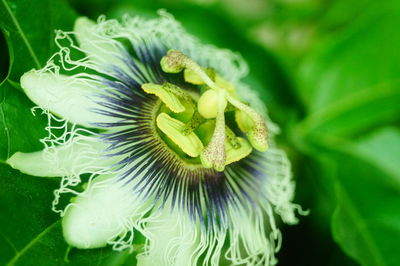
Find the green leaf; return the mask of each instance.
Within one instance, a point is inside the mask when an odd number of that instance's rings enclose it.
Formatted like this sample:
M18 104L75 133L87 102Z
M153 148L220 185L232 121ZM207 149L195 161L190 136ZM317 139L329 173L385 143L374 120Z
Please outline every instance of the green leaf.
M3 244L0 248L1 251L5 248L13 252L8 254L3 254L0 258L0 264L4 265L8 261L36 239L45 229L55 223L58 218L56 214L51 212L52 192L58 185L57 179L52 179L26 176L4 164L0 163L0 233Z
M7 77L7 73L9 68L9 54L7 44L4 35L0 29L0 83Z
M352 142L344 141L330 141L327 155L335 166L335 178L330 184L335 188L337 204L332 220L332 228L334 238L346 253L354 258L363 265L380 266L400 265L400 254L398 250L398 239L400 239L400 185L398 171L393 171L395 166L399 166L400 150L400 131L396 129L384 129L360 140ZM331 167L326 171L332 171Z
M76 16L74 12L69 7L65 1L47 0L40 1L22 0L0 0L0 28L3 32L6 38L9 49L10 57L10 63L9 78L14 81L19 81L20 76L25 72L33 68L39 68L43 67L48 59L56 50L56 46L54 42L55 29L71 30Z
M347 97L338 100L319 111L313 113L306 117L301 123L297 125L297 133L303 136L309 134L313 135L310 138L318 139L318 135L327 134L333 134L343 136L349 136L370 128L375 127L387 122L394 121L399 117L400 111L400 107L398 103L400 102L400 82L395 82L366 89Z
M307 106L310 116L301 124L305 133L318 131L320 132L341 135L351 135L374 126L394 121L400 115L400 107L397 103L400 97L399 90L400 54L397 49L400 45L400 36L397 31L400 23L400 7L398 3L392 4L390 8L376 7L376 12L356 21L345 31L326 42L322 43L319 49L309 55L301 65L298 77L299 83L299 92Z
M32 113L31 108L34 106L21 91L14 88L9 82L5 81L0 86L0 160L4 161L17 151L25 152L29 152L42 149L43 147L39 140L46 136L45 127L47 124L47 118L38 111L35 112L35 117Z
M71 29L76 16L74 12L68 6L65 1L46 0L42 1L24 1L0 0L0 27L7 41L10 57L10 67L7 79L0 83L0 159L4 161L16 151L23 151L28 152L40 149L42 146L39 141L46 134L44 130L46 123L46 117L40 116L40 112L33 116L30 109L33 105L22 93L17 91L20 87L17 82L22 74L32 68L38 68L42 67L57 48L54 41L54 33L55 29L60 28L67 30Z
M65 242L62 235L60 219L58 215L51 210L51 205L53 198L53 190L58 188L59 178L46 178L29 176L12 169L4 163L0 163L0 265L7 265L115 265L134 264L136 254L128 251L118 252L114 251L109 247L100 249L88 250L81 250L73 249L68 252L68 246ZM139 242L141 237L137 237Z
M103 265L105 266L110 265L122 265L129 260L135 262L135 254L130 254L128 250L120 252L113 251L110 247L106 248L91 250L85 250L69 249L62 236L62 230L60 221L59 220L45 229L22 250L18 252L8 264L11 265L19 265L23 266L32 264L37 265L78 265L94 265L98 266Z
M400 170L399 172L400 164L400 130L391 128L387 128L374 133L370 137L365 139L354 147L356 152L365 159L369 161L370 164L375 164L380 166L382 170L386 172L390 177L394 178L393 181L397 183L400 187Z

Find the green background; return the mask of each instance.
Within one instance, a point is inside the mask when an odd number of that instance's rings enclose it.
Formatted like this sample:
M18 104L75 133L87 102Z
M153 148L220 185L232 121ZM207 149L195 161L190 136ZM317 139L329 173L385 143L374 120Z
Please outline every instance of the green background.
M113 252L110 248L82 251L68 248L61 235L59 217L51 211L52 192L58 185L57 179L26 176L12 169L3 162L16 151L33 151L41 149L40 138L44 136L45 117L31 115L30 109L33 105L22 92L18 83L21 75L32 68L41 68L56 49L54 42L54 29L71 30L76 17L81 14L95 19L101 14L117 18L125 13L154 17L157 9L164 8L175 16L189 31L203 41L240 52L250 65L250 75L244 80L256 90L268 107L270 115L283 129L277 143L289 153L297 186L296 201L311 212L296 226L282 226L283 246L278 255L279 265L400 265L400 29L400 1L348 0L155 0L117 1L105 0L71 1L51 0L0 0L0 253L0 265L134 265L136 255L125 252Z

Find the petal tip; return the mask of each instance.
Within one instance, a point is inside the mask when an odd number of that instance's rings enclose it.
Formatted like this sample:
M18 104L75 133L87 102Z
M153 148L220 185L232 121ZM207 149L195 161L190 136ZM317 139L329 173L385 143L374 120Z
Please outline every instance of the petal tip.
M62 225L63 235L66 242L71 246L81 249L85 249L98 248L106 246L108 242L108 235L105 236L101 223L97 220L91 218L84 209L78 209L76 206L72 205L67 210L62 220Z
M74 24L74 31L76 32L80 32L86 29L86 28L94 26L96 23L88 18L86 17L81 17L77 18Z
M28 175L35 176L44 176L48 177L53 176L57 176L57 174L53 174L49 171L50 167L48 166L49 162L43 158L43 151L36 151L38 152L25 153L21 152L17 152L10 157L10 158L6 160L6 163L14 169L18 170L23 173Z
M129 222L135 214L132 208L133 199L129 189L116 184L112 176L107 177L103 175L103 178L110 178L109 181L99 179L87 187L85 191L76 197L73 202L67 206L65 213L62 219L63 234L66 241L69 245L82 249L100 248L105 246L115 240L119 236L124 234L131 229Z
M12 168L17 169L18 169L17 167L20 156L21 153L19 152L15 152L17 153L14 153L11 157L6 160L6 163L12 167Z
M21 86L24 90L25 91L33 84L36 82L36 71L33 69L25 73L21 76L20 81Z

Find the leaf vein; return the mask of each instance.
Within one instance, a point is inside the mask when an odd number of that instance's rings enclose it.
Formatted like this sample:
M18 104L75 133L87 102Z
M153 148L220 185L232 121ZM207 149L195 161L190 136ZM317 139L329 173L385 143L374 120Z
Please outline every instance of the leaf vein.
M49 226L33 239L12 258L6 265L7 266L13 266L17 261L25 252L29 250L30 246L31 247L37 242L48 232L59 223L59 220L58 220Z
M375 261L376 265L385 266L386 264L384 259L375 242L372 237L369 233L367 229L367 225L364 221L361 215L356 209L353 202L348 195L348 194L344 187L338 182L337 185L341 193L341 199L347 203L342 202L342 208L346 209L353 221L356 229L359 231L361 238L363 238ZM337 208L336 210L336 216L337 214Z
M10 154L10 136L9 129L6 123L5 114L4 110L3 109L3 102L0 103L0 118L2 119L2 123L4 127L4 131L6 136L7 144L7 158L9 158Z
M8 4L6 1L7 0L2 0L3 3L12 20L25 44L37 67L37 68L41 68L41 65L34 51L21 27L13 13Z

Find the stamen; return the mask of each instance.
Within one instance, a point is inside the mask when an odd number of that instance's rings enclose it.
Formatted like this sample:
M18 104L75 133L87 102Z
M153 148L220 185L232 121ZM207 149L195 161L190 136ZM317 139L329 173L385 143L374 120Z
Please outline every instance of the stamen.
M205 84L207 84L211 89L220 90L222 89L216 85L210 78L207 74L197 63L187 56L181 52L176 50L169 50L166 56L163 57L160 62L162 70L167 73L178 73L185 69L190 69L193 73L197 74L199 78L203 80Z
M222 78L220 75L216 74L215 73L215 78L213 79L218 86L223 88L227 90L229 92L234 92L235 90L233 85L229 82Z
M231 96L227 94L227 100L234 106L245 113L245 114L249 116L253 123L252 127L248 129L247 126L243 126L245 123L241 123L243 128L250 142L254 148L262 152L266 151L268 148L268 131L265 123L263 117L250 107Z
M194 108L195 104L192 97L191 96L188 92L180 88L180 87L168 82L165 82L163 85L164 88L171 93L184 100L185 102L193 105Z
M227 140L225 144L226 160L226 165L236 162L246 157L251 153L252 149L251 145L243 138L239 137L237 137L231 129L227 126L226 127L226 134Z
M182 71L186 66L188 60L190 60L188 57L179 51L175 50L169 50L166 56L162 57L160 64L163 71L167 73L178 73Z
M185 111L185 107L184 106L176 95L168 90L165 85L162 85L150 83L146 83L142 85L142 88L146 93L153 94L159 97L162 102L172 111L176 113L180 113Z
M183 133L186 125L182 122L169 116L168 114L164 113L160 113L157 118L157 125L159 129L177 145L181 148L183 152L192 157L196 157L200 155L200 154L203 149L203 144L194 132L192 132L186 135Z
M226 137L225 124L225 120L224 113L226 105L226 101L224 95L225 93L222 91L220 91L218 97L219 101L218 102L218 110L216 118L216 122L214 132L210 142L207 146L201 153L200 158L202 163L205 168L213 168L218 171L223 171L225 166L226 161L225 144Z
M239 146L235 148L230 141L227 141L225 145L226 157L226 165L236 162L246 157L252 152L252 148L250 144L243 138L239 137L237 137L235 141L236 141L238 145L236 146Z
M224 79L217 73L216 73L215 69L211 68L202 68L204 72L208 75L211 80L215 82L218 86L225 89L230 92L234 92L234 88L233 85ZM205 84L204 80L194 71L192 69L186 68L184 71L184 80L189 83L196 85L200 85Z
M205 84L204 80L195 72L191 69L186 68L184 71L184 81L195 85L200 85ZM215 79L215 70L211 68L203 68L203 72L204 70L208 76L213 80Z
M200 114L196 109L191 119L188 123L187 122L183 131L183 135L187 136L200 126L205 120Z
M235 120L239 128L242 132L248 132L250 129L254 127L254 124L251 118L244 112L239 109L235 109Z
M238 141L236 136L232 130L227 126L226 127L226 136L229 143L234 149L239 149L240 147L240 143Z

